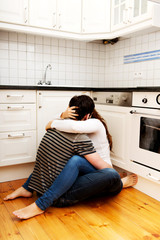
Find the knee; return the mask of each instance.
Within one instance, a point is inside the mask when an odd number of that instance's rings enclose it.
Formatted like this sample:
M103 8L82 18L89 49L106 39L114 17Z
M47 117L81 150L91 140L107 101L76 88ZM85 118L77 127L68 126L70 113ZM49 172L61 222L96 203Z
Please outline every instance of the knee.
M116 181L121 181L120 175L119 174L115 169L111 168L106 168L101 170L104 175L105 175L107 179L109 178Z

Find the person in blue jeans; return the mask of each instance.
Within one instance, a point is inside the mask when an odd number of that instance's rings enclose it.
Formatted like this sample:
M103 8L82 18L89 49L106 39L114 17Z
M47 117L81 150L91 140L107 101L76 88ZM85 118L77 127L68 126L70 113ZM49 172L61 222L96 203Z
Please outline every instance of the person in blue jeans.
M36 200L34 205L29 205L29 207L24 208L13 213L19 218L24 219L29 218L42 213L50 206L61 207L72 205L87 198L104 193L103 194L107 195L109 194L114 195L119 193L122 189L122 187L128 187L136 184L137 179L136 175L131 175L121 179L117 171L115 171L109 161L108 165L103 164L99 165L93 161L91 165L85 158L81 156L75 155L68 161L63 170L46 192ZM18 189L11 194L6 197L5 200L12 199L20 196L27 197L32 197L33 189L29 185L32 174L30 176L21 188ZM70 107L67 111L69 117L69 111L72 111L73 107L71 106L77 106L80 108L79 104L80 103L76 104L77 99L74 99L70 105ZM94 121L90 121L89 126L93 125L98 124L98 131L99 131L99 122ZM92 112L93 117L97 117L97 112ZM100 135L100 140L102 137L100 132L97 132L96 135ZM84 99L82 97L81 101L82 103ZM81 112L77 114L77 115L81 115ZM36 203L37 208L34 207ZM78 103L80 100L78 97ZM79 122L78 120L73 122ZM97 144L94 142L95 146ZM47 127L50 128L51 126ZM106 150L107 153L107 147Z

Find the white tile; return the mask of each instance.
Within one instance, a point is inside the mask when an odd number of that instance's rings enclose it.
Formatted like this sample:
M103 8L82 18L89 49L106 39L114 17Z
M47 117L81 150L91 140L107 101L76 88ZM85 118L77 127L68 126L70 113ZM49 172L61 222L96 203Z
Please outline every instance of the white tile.
M35 43L38 44L43 44L43 38L40 36L35 36Z
M18 62L12 59L12 61L10 58L9 64L10 68L12 68L17 69L18 67Z
M27 52L34 52L35 51L35 47L34 44L30 43L27 43Z
M18 50L18 47L17 42L11 41L9 41L9 50L14 50L14 51Z
M46 45L50 45L51 43L51 38L47 37L43 37L43 44Z
M4 31L0 31L0 39L3 40L8 40L9 36L8 38L8 32Z
M9 32L9 41L12 41L17 42L18 38L18 34L15 32Z
M3 49L1 50L5 49L4 50L7 49L8 49L8 44L9 46L8 41L2 40L0 42L0 49Z
M9 60L7 59L0 59L0 67L1 69L5 68L9 69Z
M28 33L27 38L27 43L31 43L34 44L35 39L34 35L29 35Z
M18 42L22 42L26 43L27 41L27 35L22 33L18 33Z
M27 59L27 55L26 52L22 52L18 51L18 59L21 60L26 60Z
M8 50L0 50L0 58L3 59L8 59Z
M18 45L18 51L22 51L26 52L27 47L26 44L27 43L19 42Z

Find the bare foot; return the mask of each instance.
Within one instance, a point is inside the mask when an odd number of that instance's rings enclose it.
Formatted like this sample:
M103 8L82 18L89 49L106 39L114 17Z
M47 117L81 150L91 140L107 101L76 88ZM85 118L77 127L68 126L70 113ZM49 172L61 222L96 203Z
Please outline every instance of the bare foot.
M127 188L135 185L138 181L138 176L135 174L131 174L127 176L123 178L122 177L123 187L123 188Z
M21 187L17 189L13 192L5 197L4 200L9 200L14 199L18 197L31 197L32 195L33 194L22 187Z
M37 206L35 202L30 205L26 207L13 212L14 215L20 219L27 219L43 213L45 211L43 211Z
M127 176L127 173L125 172L119 172L120 178L123 178Z

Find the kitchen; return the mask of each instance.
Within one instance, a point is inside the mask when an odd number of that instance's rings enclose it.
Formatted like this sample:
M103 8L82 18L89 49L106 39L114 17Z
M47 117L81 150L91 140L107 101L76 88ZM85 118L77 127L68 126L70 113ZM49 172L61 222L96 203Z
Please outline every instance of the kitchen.
M29 143L34 143L33 152L27 155L32 156L32 160L28 158L28 163L19 164L21 163L11 164L3 162L0 169L1 182L6 183L13 180L26 178L33 168L35 151L40 138L43 134L42 129L47 120L44 113L50 112L50 108L43 111L49 101L55 108L53 115L58 111L63 111L72 95L85 93L90 94L94 92L118 91L123 92L139 92L136 87L141 87L142 92L146 94L142 99L148 97L146 92L156 92L155 98L160 94L160 82L159 78L160 74L160 58L147 60L143 57L142 61L133 61L126 64L126 55L129 59L134 54L142 54L146 52L153 52L154 58L160 47L160 32L159 28L154 26L150 29L150 24L148 27L140 26L140 31L133 29L133 26L120 27L120 30L114 30L114 35L112 32L112 38L119 37L118 41L114 44L103 44L102 40L110 36L109 33L102 34L103 29L100 29L100 33L91 34L89 28L85 27L89 33L77 34L63 32L63 28L60 34L56 29L54 33L47 29L33 27L28 30L28 26L13 24L7 24L5 20L0 23L1 30L0 35L0 63L1 73L0 77L1 97L3 92L12 97L1 98L0 106L15 107L19 104L34 109L30 114L33 117L32 126L22 120L11 126L12 131L8 129L10 123L3 124L1 134L7 134L9 130L13 134L30 132L34 133L33 140ZM156 173L155 179L140 176L136 188L155 199L160 200L159 190L159 169L155 171L150 169ZM126 116L130 119L133 115L129 113L132 110L131 106L118 108L121 109L122 123L125 124ZM51 82L53 86L36 85L39 81L44 79L45 70L49 63L53 68L48 68L46 74L46 80ZM20 116L9 115L8 120L12 117L18 121ZM13 111L7 111L10 113L20 113L20 110L13 109ZM26 92L29 96L25 101L22 96L26 96ZM37 116L33 113L37 108ZM139 170L135 170L141 172L141 166L139 166ZM127 130L123 127L125 134ZM57 102L59 102L59 106L57 108ZM101 109L101 104L97 106ZM126 149L125 156L128 154ZM125 239L133 239L129 237ZM98 31L92 29L91 31ZM37 144L35 140L37 137ZM3 150L3 157L5 155ZM158 112L158 106L156 111ZM54 92L54 97L52 98Z

